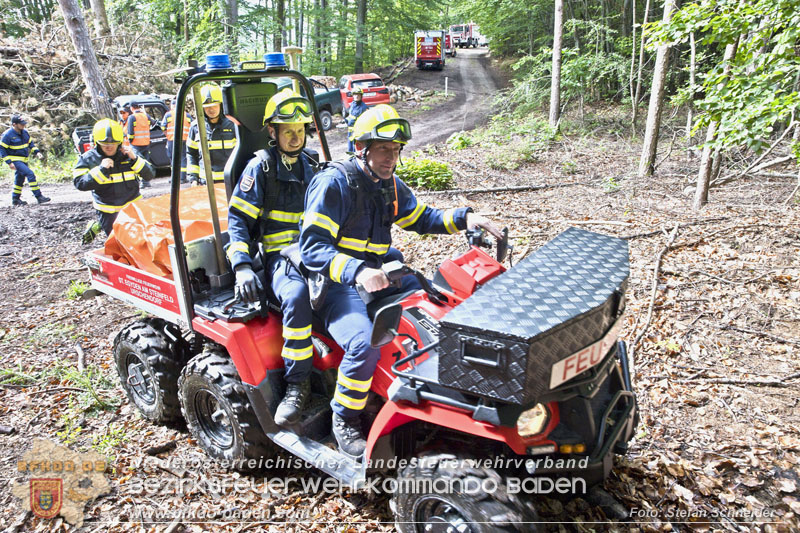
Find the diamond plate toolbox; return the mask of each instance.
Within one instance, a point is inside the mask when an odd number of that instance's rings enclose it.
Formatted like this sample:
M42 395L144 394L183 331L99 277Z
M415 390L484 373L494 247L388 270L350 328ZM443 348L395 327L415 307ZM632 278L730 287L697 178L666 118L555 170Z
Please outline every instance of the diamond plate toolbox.
M627 241L575 228L570 228L537 250L511 269L490 281L444 317L440 323L441 345L439 361L439 380L442 385L490 399L519 404L533 403L549 389L551 370L554 364L601 339L613 324L622 306L629 270Z

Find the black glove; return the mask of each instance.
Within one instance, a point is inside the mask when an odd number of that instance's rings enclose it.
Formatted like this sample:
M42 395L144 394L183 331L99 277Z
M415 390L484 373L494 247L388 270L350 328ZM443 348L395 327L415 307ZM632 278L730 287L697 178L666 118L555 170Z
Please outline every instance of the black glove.
M259 301L259 295L262 288L261 282L256 274L249 265L240 265L235 272L235 290L241 301L247 303L253 303Z

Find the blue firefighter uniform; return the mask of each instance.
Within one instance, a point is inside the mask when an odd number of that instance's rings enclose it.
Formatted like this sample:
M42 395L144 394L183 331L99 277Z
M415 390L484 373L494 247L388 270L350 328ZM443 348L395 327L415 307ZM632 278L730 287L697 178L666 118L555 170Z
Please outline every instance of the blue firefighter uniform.
M27 130L23 129L21 133L12 127L7 130L0 138L0 158L7 164L13 163L15 167L15 173L14 186L12 192L12 203L20 201L23 184L27 178L32 192L37 199L43 198L35 175L28 165L29 156L36 154L39 150L35 146Z
M211 169L214 182L224 182L224 168L227 161L237 144L237 140L233 122L222 114L216 123L212 123L206 120L206 126L209 154L211 161ZM205 176L201 171L201 161L202 157L199 130L196 120L190 128L189 134L186 145L186 173L190 181L197 181L201 183Z
M298 383L308 378L311 369L313 353L311 338L311 311L307 286L303 277L279 252L298 238L303 209L305 191L315 172L316 165L304 151L290 168L283 164L278 151L274 147L269 149L270 157L266 165L274 178L271 185L264 167L262 158L256 157L250 160L234 189L229 204L228 232L231 240L226 252L234 269L242 263L251 264L251 248L249 243L253 242L253 237L260 234L265 252L264 265L274 294L280 302L283 315L283 328L284 346L281 354L285 362L286 370L285 378L288 383ZM274 197L273 205L266 205L267 197ZM276 186L277 192L269 189Z
M120 211L129 204L141 198L137 176L146 181L152 179L155 174L150 163L140 156L133 161L119 149L112 158L114 165L107 169L100 166L102 160L109 157L99 152L97 146L81 155L73 171L73 183L76 188L83 191L93 191L93 206L97 211L99 220L104 231L108 235L113 231L113 223Z
M442 210L430 207L417 199L409 188L398 178L374 182L365 174L355 157L344 163L351 176L350 183L345 173L334 165L315 176L306 193L305 213L300 238L302 261L308 269L322 274L332 280L323 304L318 313L328 331L345 352L337 377L337 388L331 403L334 412L343 417L354 417L365 407L374 372L379 356L379 350L370 346L369 339L372 325L363 302L354 287L356 276L363 267L377 268L384 262L402 258L402 254L391 246L391 224L420 233L454 233L466 228L466 216L470 208ZM375 296L380 297L418 287L414 278L406 277L401 288L386 288ZM360 194L355 193L353 184L363 188Z
M355 147L353 142L350 138L356 119L369 108L363 100L357 101L354 99L351 103L348 109L346 121L348 125L348 145L347 152L354 152Z

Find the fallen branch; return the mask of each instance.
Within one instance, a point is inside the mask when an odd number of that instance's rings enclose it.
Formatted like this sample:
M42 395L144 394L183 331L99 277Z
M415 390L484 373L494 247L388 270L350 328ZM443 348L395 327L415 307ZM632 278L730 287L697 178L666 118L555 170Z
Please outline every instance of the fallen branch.
M744 170L732 177L722 178L711 182L710 185L715 185L725 183L739 178L752 171L757 172L780 163L782 159L786 162L794 157L789 155L788 159L782 158L765 164L767 166L758 166L783 140L794 127L796 122L792 120L789 125L778 139L769 147L767 151L758 158Z
M678 225L682 229L691 226L700 225L727 220L735 217L717 217L715 218L710 218L682 224ZM627 240L631 240L639 238L648 237L663 233L663 229L650 231L620 237Z
M79 342L75 344L75 350L78 356L77 363L77 368L79 372L83 372L85 369L85 354Z
M688 378L670 381L678 383L700 382L705 383L744 385L767 386L775 386L779 387L790 386L786 382L800 377L800 372L799 372L780 378L761 380L753 380L722 378Z
M628 226L633 226L634 224L626 222L621 221L603 220L557 220L553 222L560 223L565 223L577 225L605 225Z
M650 300L648 308L647 318L642 328L631 345L630 351L631 362L634 361L633 353L649 327L652 318L658 286L658 277L663 257L670 248L676 237L680 226L677 223L669 235L666 243L657 256L656 263L653 271ZM632 374L634 373L632 365Z
M674 142L676 137L679 130L676 129L670 142L667 153L665 154L663 158L654 165L653 169L654 173L655 171L671 154L673 147Z
M725 326L714 324L710 324L713 328L724 330L730 330L753 335L764 337L769 339L787 344L790 344L800 346L800 340L781 337L773 334L758 330L755 330L747 328L742 328L729 325Z
M421 195L426 194L430 195L445 194L470 194L483 193L506 192L520 192L540 190L551 188L557 188L577 185L581 185L581 183L574 182L576 183L571 183L548 185L539 185L523 186L471 189L451 189L439 191L417 191L416 194Z
M783 205L787 205L792 199L800 188L800 176L798 176L798 184L793 190L783 203Z

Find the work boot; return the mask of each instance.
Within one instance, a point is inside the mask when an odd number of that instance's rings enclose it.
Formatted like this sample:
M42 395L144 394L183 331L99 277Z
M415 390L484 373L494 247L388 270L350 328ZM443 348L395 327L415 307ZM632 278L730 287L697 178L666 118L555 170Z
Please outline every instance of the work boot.
M24 201L19 198L13 198L12 201L12 206L22 206L27 205L27 202Z
M364 452L366 445L366 441L361 428L361 422L359 416L344 418L333 412L332 427L332 433L338 444L340 451L348 455L355 457L360 457Z
M87 226L85 231L82 236L82 244L88 244L92 242L97 236L102 229L100 223L97 221L90 221Z
M302 411L307 401L310 394L310 380L307 379L299 383L288 383L284 397L276 410L275 419L276 424L283 426L291 425L300 421Z
M43 195L39 195L41 196L36 197L37 202L40 204L46 203L51 201L51 199L50 198Z

